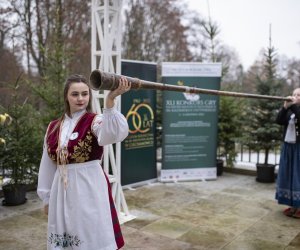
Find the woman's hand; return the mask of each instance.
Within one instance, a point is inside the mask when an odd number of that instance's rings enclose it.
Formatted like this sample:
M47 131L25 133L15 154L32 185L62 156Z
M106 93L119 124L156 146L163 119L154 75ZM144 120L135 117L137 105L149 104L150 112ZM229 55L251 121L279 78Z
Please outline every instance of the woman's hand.
M44 211L45 215L48 215L48 211L49 205L45 205L44 207Z
M119 81L119 85L117 89L114 90L109 92L106 99L106 108L112 108L114 105L114 100L117 96L121 95L130 90L131 86L131 84L125 77L121 77Z
M294 104L298 104L299 106L300 102L300 98L298 98L294 96L288 96L286 97L291 100L287 101L285 101L284 104L284 108L287 109L292 105Z
M287 109L292 105L294 100L292 99L294 99L293 96L288 96L286 97L291 100L287 101L284 101L284 105L283 105L285 109Z

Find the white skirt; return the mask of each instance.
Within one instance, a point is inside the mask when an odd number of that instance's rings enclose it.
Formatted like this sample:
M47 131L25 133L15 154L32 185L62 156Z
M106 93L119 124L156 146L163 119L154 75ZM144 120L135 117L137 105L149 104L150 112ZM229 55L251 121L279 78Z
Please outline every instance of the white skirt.
M47 250L64 250L68 249L79 250L116 250L117 246L115 240L111 215L107 182L99 161L97 160L83 163L67 165L68 182L65 190L64 185L59 169L56 171L51 190L49 205L48 226L48 235Z

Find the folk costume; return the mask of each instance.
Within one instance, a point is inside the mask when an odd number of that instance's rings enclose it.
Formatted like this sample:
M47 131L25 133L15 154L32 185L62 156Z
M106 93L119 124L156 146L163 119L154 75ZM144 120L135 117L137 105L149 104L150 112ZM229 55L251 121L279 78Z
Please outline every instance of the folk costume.
M84 250L115 250L121 248L124 244L123 238L111 193L109 181L100 164L103 152L103 146L124 140L128 134L128 125L125 117L114 108L106 109L101 116L84 111L75 112L70 118L67 114L62 121L56 120L49 124L45 138L43 154L40 166L37 193L45 205L49 204L48 221L48 231L47 250L73 249Z
M282 144L278 175L277 179L276 194L276 198L279 204L283 204L295 208L300 208L300 105L292 104L288 109L282 107L277 116L276 121L279 124L284 126L283 144Z

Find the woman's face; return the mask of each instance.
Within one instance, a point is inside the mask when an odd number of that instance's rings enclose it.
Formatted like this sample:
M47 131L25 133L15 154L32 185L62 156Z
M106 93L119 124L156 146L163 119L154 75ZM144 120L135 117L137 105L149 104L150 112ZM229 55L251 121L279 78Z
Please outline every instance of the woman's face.
M300 99L300 88L298 88L294 90L293 93L293 98L294 96L297 100L298 102Z
M70 108L70 112L72 115L75 111L76 112L86 109L88 105L90 96L89 93L89 87L85 83L79 82L81 83L73 83L71 84L67 94L67 98Z

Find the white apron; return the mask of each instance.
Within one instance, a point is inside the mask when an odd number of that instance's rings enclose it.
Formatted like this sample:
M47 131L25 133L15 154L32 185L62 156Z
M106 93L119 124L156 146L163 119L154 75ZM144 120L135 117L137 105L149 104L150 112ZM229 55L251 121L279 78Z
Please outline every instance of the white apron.
M116 250L117 246L115 242L113 226L111 216L110 206L107 182L103 171L100 165L100 161L96 160L83 163L73 164L67 164L68 184L65 190L63 181L58 168L55 174L52 186L49 204L48 227L48 235L47 250Z

